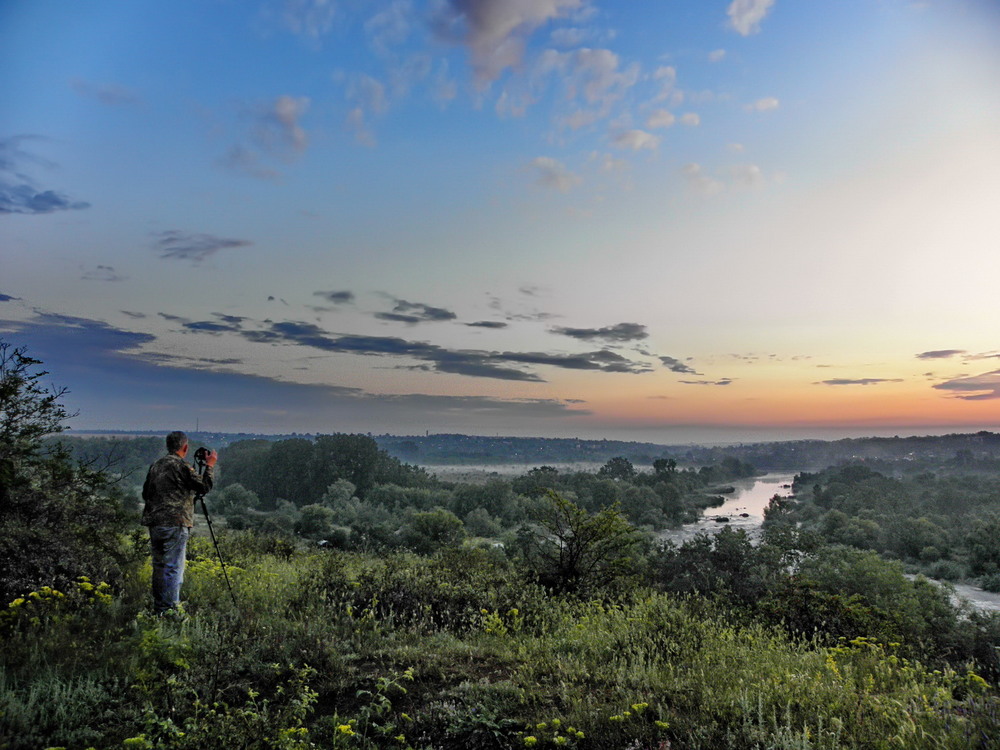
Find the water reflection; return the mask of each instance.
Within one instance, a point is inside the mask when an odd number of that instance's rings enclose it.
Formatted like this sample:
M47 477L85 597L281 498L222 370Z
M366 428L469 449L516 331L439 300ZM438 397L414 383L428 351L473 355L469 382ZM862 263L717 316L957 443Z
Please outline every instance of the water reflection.
M790 487L795 474L769 474L761 477L745 479L730 483L736 491L725 496L726 500L722 505L706 509L698 522L686 525L681 528L662 532L660 536L679 544L692 538L699 533L716 533L725 527L744 529L754 541L759 537L764 511L771 499L775 495L788 496L791 492ZM726 518L724 522L717 521L718 518Z

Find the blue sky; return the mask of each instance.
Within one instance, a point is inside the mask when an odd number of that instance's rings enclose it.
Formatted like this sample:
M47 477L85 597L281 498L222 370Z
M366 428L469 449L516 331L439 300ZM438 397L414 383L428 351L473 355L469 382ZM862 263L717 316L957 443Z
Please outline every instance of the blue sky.
M696 428L724 431L923 431L1000 426L1000 352L993 312L1000 257L1000 9L986 0L843 0L834 4L772 0L629 2L586 0L302 0L70 3L10 0L0 9L0 336L44 361L76 411L73 428L203 428L273 432L458 432L654 438Z

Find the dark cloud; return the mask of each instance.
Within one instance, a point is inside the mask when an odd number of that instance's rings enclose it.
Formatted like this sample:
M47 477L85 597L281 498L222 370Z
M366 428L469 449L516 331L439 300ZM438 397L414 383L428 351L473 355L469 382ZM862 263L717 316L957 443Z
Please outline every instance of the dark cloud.
M374 317L384 320L414 324L422 322L436 322L453 320L458 317L454 312L441 308L419 303L415 303L400 299L396 299L392 312L386 313L376 313Z
M509 323L498 321L478 321L474 322L465 323L465 326L492 329L500 329L508 327Z
M215 334L216 335L226 332L232 332L239 329L231 324L217 323L210 321L199 321L197 322L191 322L183 324L184 329L195 332Z
M845 378L836 378L818 382L816 384L833 386L870 385L874 385L893 382L903 382L902 379L866 378L851 379Z
M504 380L534 382L544 382L544 379L535 374L497 364L497 360L488 354L477 352L453 351L442 351L433 356L434 369L440 372L476 377L481 377Z
M597 329L558 327L551 329L552 332L583 340L592 340L596 339L615 342L624 342L640 340L648 337L646 326L634 323L620 323L616 325Z
M559 315L540 311L525 313L507 313L507 319L511 321L544 322L560 317Z
M190 233L177 230L168 230L154 234L153 250L162 258L171 259L190 260L195 263L199 263L220 250L245 247L252 245L252 241L237 239L229 239L203 233Z
M0 214L42 214L65 210L79 210L89 208L91 204L81 201L73 201L63 194L50 190L40 191L28 183L14 184L5 181L0 175Z
M527 365L542 365L574 370L585 370L637 374L652 371L645 364L632 361L616 353L604 350L580 354L555 354L536 352L497 352L470 350L450 350L434 344L411 341L397 337L391 337L331 334L313 323L292 321L271 324L265 329L239 329L238 333L248 340L258 343L305 345L327 352L379 356L398 356L409 357L428 364L419 368L438 372L516 381L544 382L541 377L520 367ZM219 331L214 326L197 329L210 333ZM194 330L194 324L188 322L187 329Z
M314 296L318 296L333 304L341 304L350 303L355 300L355 296L353 292L344 290L345 291L319 291L313 292Z
M114 282L124 281L128 278L120 274L111 266L103 265L98 265L95 267L81 269L81 280L90 280Z
M964 354L966 350L950 349L943 350L935 350L923 352L916 355L917 359L946 359L957 355Z
M698 375L699 373L695 370L674 357L662 355L659 358L663 365L671 371L676 373Z
M972 401L985 400L991 400L1000 398L1000 370L995 370L980 375L956 378L931 386L936 389L952 392L955 398Z
M709 380L689 381L682 380L681 383L691 385L714 386L729 386L734 380L730 378L724 378L714 381Z
M13 296L0 293L0 302L16 301L20 301L22 299Z
M367 393L363 389L332 385L299 384L265 376L240 374L224 368L241 364L236 358L185 357L177 354L139 351L139 346L156 342L152 335L123 330L99 321L39 312L33 320L16 322L0 319L0 332L15 345L27 344L30 355L42 360L57 384L69 387L66 404L88 428L169 429L193 423L197 416L212 429L284 432L291 423L303 430L322 432L337 424L350 431L397 430L406 425L458 432L474 431L487 415L504 430L528 423L590 414L569 401L554 399L507 399L484 396L456 396L419 394L393 395ZM429 345L381 342L368 339L369 344L388 351ZM280 328L285 334L312 337L323 334L300 325ZM343 337L345 346L361 347L366 337Z
M382 312L374 314L374 317L378 319L393 322L399 322L409 324L415 324L423 321L423 319L417 316L394 313L387 313Z
M271 324L270 330L256 331L241 331L242 335L252 341L263 343L292 343L309 346L328 352L373 355L406 356L431 363L435 371L472 376L508 380L531 381L542 381L537 375L500 365L489 353L462 351L450 351L436 345L420 342L412 342L396 337L363 336L357 335L331 335L312 323L291 322Z
M64 350L86 366L92 364L95 368L105 356L118 356L126 353L133 354L142 345L155 341L154 335L125 330L97 320L40 311L36 311L34 318L27 321L16 321L0 320L0 332L14 334L32 343L30 348L41 347L42 361L47 361L49 355L56 350Z
M157 313L157 315L162 318L168 321L173 322L177 322L186 324L192 322L187 319L182 317L167 313L161 312Z
M23 173L27 165L32 164L51 168L55 165L22 149L21 144L26 141L43 139L33 136L17 136L0 140L0 214L43 214L66 210L79 210L89 208L90 203L74 200L55 190L39 188L33 179Z
M236 316L219 313L212 313L215 317L233 326L238 327L242 325L242 323L248 319L242 316Z

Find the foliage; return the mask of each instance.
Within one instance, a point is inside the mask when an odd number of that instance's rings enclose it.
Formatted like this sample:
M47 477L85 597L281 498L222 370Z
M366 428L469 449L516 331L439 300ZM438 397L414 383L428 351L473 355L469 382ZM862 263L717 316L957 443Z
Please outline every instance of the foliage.
M41 439L47 434L63 429L62 421L69 417L59 401L66 391L42 387L40 380L48 373L38 368L39 362L27 356L24 349L0 342L0 595L6 602L46 584L61 590L82 575L89 575L117 583L136 558L136 548L127 537L134 516L127 510L123 493L102 473L74 463L58 445L46 448Z
M70 416L60 402L67 390L45 387L41 381L49 373L39 368L41 362L28 356L25 347L12 347L10 343L0 340L0 483L7 484L15 479L16 472L28 465L44 461L42 438L65 429L64 422Z
M639 541L635 530L614 506L592 514L554 492L548 494L549 502L540 507L535 518L539 527L535 531L525 528L522 533L523 548L528 562L543 585L561 593L593 594L615 583L635 570L636 562L635 554Z

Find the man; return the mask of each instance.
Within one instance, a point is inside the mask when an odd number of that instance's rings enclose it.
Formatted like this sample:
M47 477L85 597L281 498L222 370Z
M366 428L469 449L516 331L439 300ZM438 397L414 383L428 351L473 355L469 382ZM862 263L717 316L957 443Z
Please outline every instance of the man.
M205 461L207 468L201 476L184 460L189 448L188 438L183 432L175 431L166 436L167 455L157 460L149 469L142 491L142 498L146 502L141 523L149 528L152 551L152 592L155 614L162 615L180 612L179 596L184 574L186 547L193 521L195 497L209 492L213 485L213 468L217 460L217 452L211 451Z

